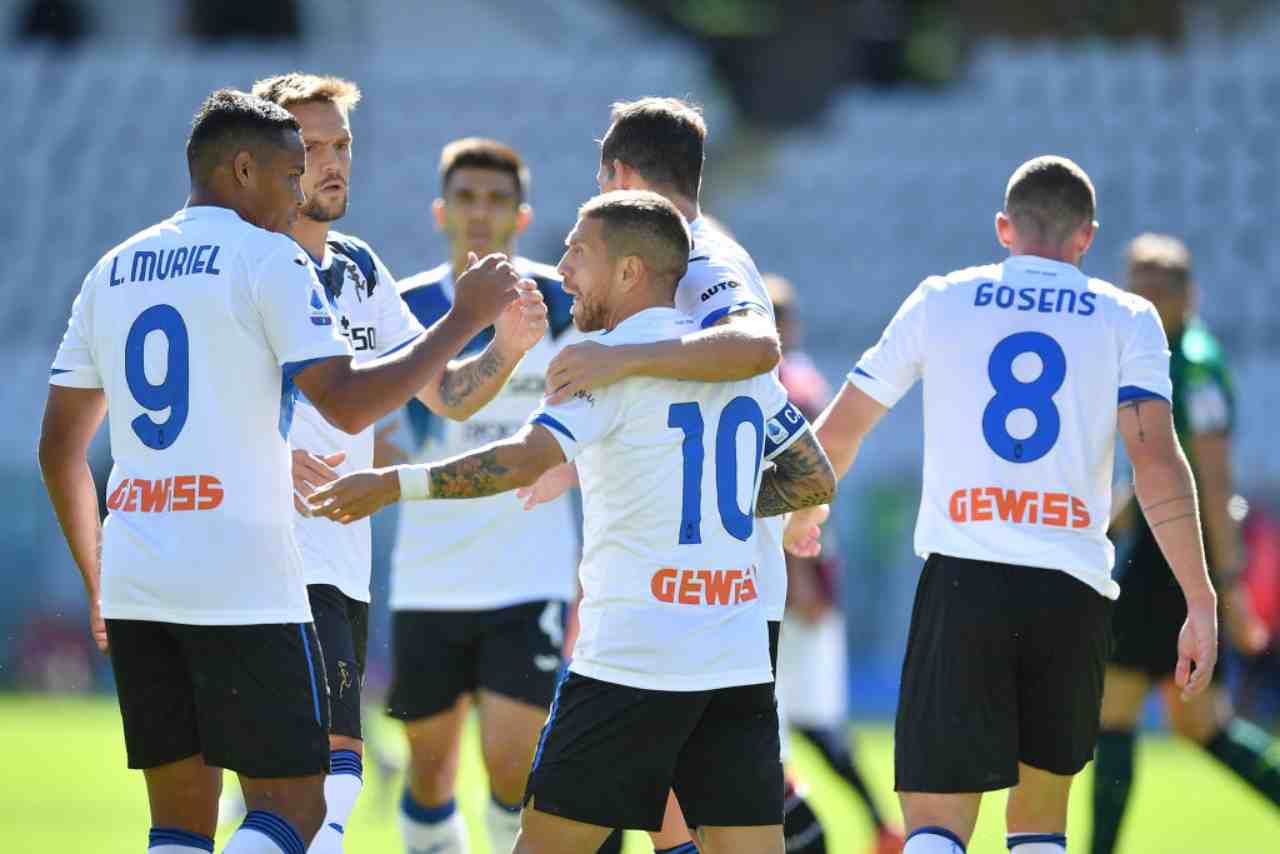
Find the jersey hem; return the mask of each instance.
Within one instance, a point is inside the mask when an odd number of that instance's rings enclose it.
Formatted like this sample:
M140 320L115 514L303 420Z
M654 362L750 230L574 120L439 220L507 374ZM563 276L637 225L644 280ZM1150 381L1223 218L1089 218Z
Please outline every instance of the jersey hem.
M207 626L225 626L311 623L313 619L309 604L302 610L294 609L267 611L220 613L182 611L124 606L114 607L104 601L101 608L103 619L144 621L184 625Z
M646 690L676 692L696 692L771 683L774 678L769 666L731 671L712 675L701 674L693 676L656 675L652 676L583 661L575 657L570 664L569 671L588 678L624 686Z
M1013 559L1008 556L980 553L976 550L968 551L961 549L923 549L916 553L926 561L933 553L940 556L997 563L1016 566L1026 566L1033 569L1062 572L1087 585L1100 595L1113 601L1118 599L1121 591L1118 583L1110 577L1100 578L1093 574L1084 574L1076 567L1057 565L1052 562L1029 563Z
M304 582L307 587L318 585L335 586L345 597L371 605L371 593L367 584L363 587L353 587L341 579L333 577L304 575Z
M576 598L576 592L567 595L563 592L542 591L507 599L497 600L472 600L447 602L418 599L411 601L392 601L389 606L390 610L397 612L471 611L493 611L541 601L558 601L567 603Z

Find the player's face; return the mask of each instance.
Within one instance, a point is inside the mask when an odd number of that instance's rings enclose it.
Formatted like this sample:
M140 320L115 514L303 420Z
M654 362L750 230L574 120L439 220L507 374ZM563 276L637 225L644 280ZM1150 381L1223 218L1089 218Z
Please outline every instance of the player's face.
M1154 306L1160 318L1167 335L1181 328L1190 309L1190 287L1159 270L1141 267L1133 267L1129 269L1128 282L1130 291L1150 301Z
M603 226L599 220L588 218L579 220L566 240L566 251L558 266L558 271L562 277L564 290L574 298L571 312L575 327L584 333L606 328L608 317L608 298L615 266L603 237Z
M245 207L240 213L247 220L260 228L286 234L297 219L304 200L301 183L306 165L305 150L300 136L294 132L287 132L282 135L280 144L261 144L252 153L253 171L251 180L246 189Z
M456 253L471 251L482 257L490 253L506 251L512 244L521 226L519 190L516 178L508 172L484 168L464 167L453 171L446 188L441 211L441 226Z
M352 137L347 115L333 103L318 101L293 105L288 108L301 125L303 143L305 147L307 166L302 185L306 200L301 212L304 217L320 222L331 222L345 216L349 199L348 188L351 170Z

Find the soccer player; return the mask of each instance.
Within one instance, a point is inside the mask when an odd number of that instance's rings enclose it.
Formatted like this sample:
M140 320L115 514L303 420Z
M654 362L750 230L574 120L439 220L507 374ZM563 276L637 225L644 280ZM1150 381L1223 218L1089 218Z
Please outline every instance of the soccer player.
M519 829L520 797L561 666L565 605L576 594L577 525L567 497L526 514L512 495L461 502L414 502L402 507L391 567L394 670L387 711L403 723L410 754L399 820L407 850L456 854L468 850L465 826L454 799L464 723L473 705L478 712L482 751L491 793L485 821L491 850L509 852ZM553 268L513 256L513 265L536 283L550 317L550 335L530 337L525 326L499 323L473 340L465 350L467 370L448 377L439 390L441 401L428 409L413 401L406 416L417 444L413 456L419 461L466 452L518 432L541 401L546 366L571 333L570 303ZM444 146L439 163L441 194L432 206L436 221L448 240L450 260L401 282L401 298L425 327L434 323L451 307L454 281L471 253L514 252L516 239L533 217L528 201L529 171L516 151L494 140L467 137ZM536 571L511 555L536 556Z
M316 271L342 336L350 342L357 365L395 352L422 335L423 328L399 297L394 277L365 241L331 230L330 224L346 214L352 159L352 138L349 115L362 96L355 83L335 77L293 73L257 81L252 93L287 109L299 122L308 162L302 188L307 200L290 233L306 251ZM341 851L344 832L362 785L361 691L365 673L372 538L368 521L346 527L298 515L294 520L314 622L322 647L331 703L331 766L325 789L328 814L310 850L314 854ZM373 464L374 426L353 436L336 429L305 396L297 402L289 438L293 450L295 490L304 498L316 484L332 479L337 471L365 469ZM418 393L423 402L445 412L444 391L449 388L451 405L481 406L497 392L510 370L485 373L473 363L453 364ZM533 291L505 310L498 324L517 337L515 349L533 344L543 333L545 310L539 292Z
M601 388L627 377L647 377L712 382L746 379L775 369L781 354L771 306L757 267L746 250L702 214L699 201L707 128L699 109L676 98L647 98L613 105L610 125L602 141L596 181L602 192L625 189L654 191L670 200L688 220L693 240L687 272L677 288L675 307L694 318L697 329L677 339L610 348L593 341L567 346L551 363L546 385L551 403L563 402L578 392ZM768 518L755 528L762 605L770 626L772 658L776 661L777 639L785 608L786 572L781 542L781 520ZM575 481L572 466L556 470L522 494L527 506L557 495ZM654 840L661 853L690 854L687 831L673 806L671 821Z
M87 275L53 364L39 451L46 487L89 594L92 630L115 672L130 767L144 770L150 802L152 854L212 851L222 767L238 772L250 812L224 850L236 854L303 853L325 815L324 780L329 767L327 692L291 520L288 434L295 384L334 425L357 433L414 394L470 338L516 298L518 275L497 255L469 270L451 316L414 344L375 366L353 365L349 345L337 333L309 260L287 233L298 214L306 156L296 119L276 105L242 92L220 89L197 112L186 148L192 188L186 208L109 251ZM114 466L108 485L108 519L99 526L97 492L85 458L89 442L105 416L109 419Z
M1011 254L1005 261L927 279L907 298L877 344L862 356L837 397L818 420L818 437L840 473L849 469L867 432L919 380L924 381L924 488L914 544L926 561L916 596L902 678L895 734L896 783L908 832L905 854L940 854L965 850L985 791L1012 787L1006 816L1011 854L1049 854L1066 849L1065 824L1070 782L1091 758L1097 736L1111 609L1120 589L1110 575L1115 552L1106 537L1117 426L1134 465L1137 498L1186 599L1188 617L1177 641L1176 684L1186 699L1201 695L1209 686L1217 656L1216 596L1205 565L1194 482L1174 432L1170 401L1169 354L1157 313L1148 301L1083 274L1078 267L1096 232L1094 186L1079 165L1060 157L1039 157L1020 166L1010 179L995 230ZM811 511L793 515L787 532L802 553L813 545Z
M899 854L903 844L902 834L885 820L850 750L847 704L846 626L839 595L839 562L824 556L801 557L787 553L787 613L779 645L778 696L784 724L801 733L816 748L828 766L850 786L873 824L876 854ZM830 386L801 347L802 329L794 286L782 276L766 273L763 278L772 303L783 351L778 374L791 402L808 418L816 418L831 397ZM821 835L821 829L798 827L803 810L787 814L787 839Z
M311 500L323 515L342 521L361 517L398 498L470 498L515 489L568 459L579 459L586 521L582 579L581 630L566 678L561 682L530 773L517 853L594 853L613 827L659 829L670 789L674 789L706 852L782 854L782 779L766 620L761 613L751 537L755 518L810 505L831 494L829 465L774 377L760 376L746 381L705 383L636 377L544 406L516 436L441 463L348 476L317 491ZM677 208L655 193L615 191L584 204L560 266L578 330L603 331L604 347L675 338L695 322L671 307L688 259L689 233ZM761 458L773 458L776 467L760 476Z
M1095 772L1092 850L1097 854L1113 852L1133 780L1135 731L1144 702L1154 685L1166 687L1166 707L1174 731L1200 746L1274 804L1280 804L1280 747L1264 730L1235 716L1227 691L1217 684L1189 702L1178 702L1168 688L1177 660L1173 649L1186 612L1173 575L1150 526L1140 517L1120 545L1116 576L1121 588L1112 623L1115 646L1106 671ZM1230 458L1234 406L1232 386L1219 343L1193 312L1196 288L1192 280L1190 252L1182 242L1168 235L1144 234L1132 241L1128 250L1128 289L1153 303L1171 344L1172 405L1175 430L1189 458L1201 504L1208 559L1224 598L1223 620L1229 636L1247 652L1256 653L1266 646L1265 629L1255 627L1246 590L1238 583L1244 562L1238 529L1227 508L1233 492Z

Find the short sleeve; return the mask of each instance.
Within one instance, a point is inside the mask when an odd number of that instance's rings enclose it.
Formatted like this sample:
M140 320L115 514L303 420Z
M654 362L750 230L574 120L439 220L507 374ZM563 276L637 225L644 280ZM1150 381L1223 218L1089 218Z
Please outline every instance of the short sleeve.
M75 388L101 388L103 383L92 354L92 300L90 290L93 277L92 271L85 279L82 289L73 304L68 324L50 370L50 384Z
M400 298L394 277L378 256L373 255L378 285L375 291L375 298L379 299L377 341L384 342L378 356L384 356L401 349L416 340L423 332L423 327L404 300Z
M1134 400L1158 398L1167 401L1172 400L1172 385L1170 375L1170 353L1165 333L1154 308L1148 304L1132 315L1129 333L1121 351L1121 358L1118 403L1122 404Z
M268 341L280 364L290 376L311 362L330 357L351 355L349 344L339 334L310 261L301 249L284 247L267 255L258 265L254 277L256 302Z
M906 299L886 328L877 344L865 352L848 376L849 382L886 407L893 407L920 378L923 370L925 330L926 285L922 284Z
M761 283L743 270L739 270L729 265L708 260L701 260L692 263L678 291L676 307L694 318L701 329L709 328L730 314L745 310L757 312L766 317L771 317L772 313Z
M579 393L563 403L554 405L541 404L530 417L529 423L542 425L548 429L560 444L567 461L572 461L585 448L605 437L612 429L617 413L619 396L615 387L610 387Z
M1210 369L1204 368L1190 372L1183 393L1187 421L1191 432L1197 434L1222 434L1231 432L1233 424L1233 406L1230 391L1223 379Z

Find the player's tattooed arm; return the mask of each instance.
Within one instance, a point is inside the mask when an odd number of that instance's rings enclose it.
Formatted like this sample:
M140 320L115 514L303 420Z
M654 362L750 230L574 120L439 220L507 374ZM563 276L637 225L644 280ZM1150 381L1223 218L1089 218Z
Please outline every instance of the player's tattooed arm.
M429 490L420 495L409 497L440 499L478 498L501 493L532 483L549 469L566 461L559 443L541 423L524 427L513 437L425 467L396 467L355 472L317 489L308 499L313 515L346 524L367 517L383 507L402 499L400 469L411 469L419 476L425 474Z
M811 431L806 431L794 444L773 460L773 468L763 473L755 513L759 517L775 516L800 509L829 503L835 493L836 477L826 454Z
M493 343L478 355L450 363L442 375L438 390L438 400L443 411L438 413L457 420L465 420L489 402L501 389L519 359L508 360Z
M450 362L440 375L438 382L431 383L418 394L418 399L439 415L458 421L467 420L493 400L505 385L524 355L545 333L547 326L547 310L541 293L531 280L520 280L520 297L508 306L495 323L495 337L480 354Z

